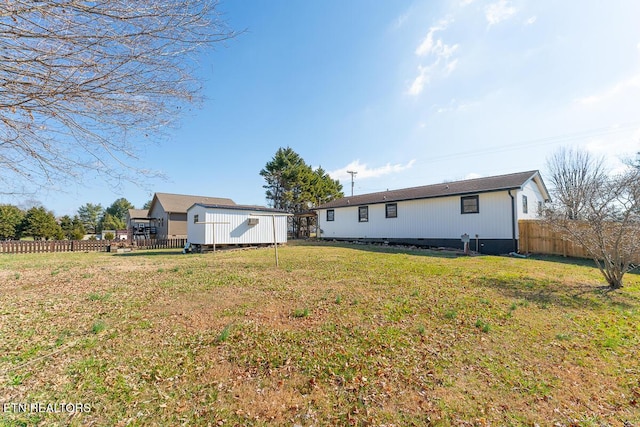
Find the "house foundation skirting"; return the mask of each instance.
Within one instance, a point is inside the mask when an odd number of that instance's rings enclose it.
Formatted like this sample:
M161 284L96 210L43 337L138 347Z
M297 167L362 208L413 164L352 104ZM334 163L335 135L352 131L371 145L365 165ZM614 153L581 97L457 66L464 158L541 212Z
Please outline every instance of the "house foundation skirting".
M326 240L347 241L356 241L368 243L384 243L400 245L411 245L419 247L445 247L450 248L463 249L463 244L460 238L456 239L434 238L356 238L322 237ZM492 255L506 254L516 250L513 239L477 239L471 238L469 244L470 250ZM479 248L475 248L478 244Z

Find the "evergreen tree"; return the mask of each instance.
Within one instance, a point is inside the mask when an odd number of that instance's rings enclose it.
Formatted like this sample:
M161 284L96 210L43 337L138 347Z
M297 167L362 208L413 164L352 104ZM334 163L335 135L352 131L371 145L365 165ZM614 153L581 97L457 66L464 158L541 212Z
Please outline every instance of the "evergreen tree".
M60 226L57 222L52 212L48 211L43 207L33 207L27 211L21 224L21 235L33 237L36 240L47 239L45 240L61 238L64 234Z
M84 227L82 223L77 215L72 218L68 215L64 215L60 220L60 226L64 234L64 238L68 240L80 240L84 237L85 231Z
M104 208L99 204L86 203L78 209L78 216L86 231L91 234L95 234L99 232L100 222L102 216L104 212Z
M101 230L120 230L126 228L126 223L119 218L109 213L105 213L105 214L101 222Z
M266 181L264 187L266 191L266 197L272 207L296 214L301 214L318 205L343 196L341 183L333 179L320 167L314 171L291 147L278 149L272 160L267 163L260 173ZM301 216L291 223L294 234L298 234L301 227Z
M262 186L266 189L266 197L272 207L292 213L300 213L318 205L343 196L342 186L338 181L333 179L320 167L314 171L295 151L289 147L278 149L273 159L266 164L265 168L261 170L260 174L266 181L266 185Z
M134 209L134 206L125 198L119 198L112 203L109 207L105 209L105 218L107 214L108 214L119 220L118 224L126 224L126 216L129 209ZM103 229L111 229L108 227L103 227ZM118 228L126 228L126 225Z
M24 217L24 212L17 207L12 205L0 205L0 239L2 240L18 238L19 232L19 227Z

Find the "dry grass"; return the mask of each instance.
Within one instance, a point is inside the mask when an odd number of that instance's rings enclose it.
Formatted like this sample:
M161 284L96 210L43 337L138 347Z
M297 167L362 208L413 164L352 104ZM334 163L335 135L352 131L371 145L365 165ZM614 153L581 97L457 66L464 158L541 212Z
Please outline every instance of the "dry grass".
M540 260L490 257L455 258L436 253L341 245L292 244L280 250L281 268L273 266L273 252L268 249L185 256L168 250L123 254L38 254L0 257L0 391L1 425L377 425L551 425L618 426L640 424L640 277L629 274L624 290L605 294L598 272L592 267ZM59 404L65 402L89 404L89 412L21 412L10 404Z

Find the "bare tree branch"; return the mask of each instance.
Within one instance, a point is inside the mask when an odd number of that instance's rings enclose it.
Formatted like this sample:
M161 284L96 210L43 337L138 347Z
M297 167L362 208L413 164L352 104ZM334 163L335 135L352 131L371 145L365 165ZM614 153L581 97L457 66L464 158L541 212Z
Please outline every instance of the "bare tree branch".
M569 148L561 148L552 155L547 161L547 167L551 184L554 189L554 199L565 209L565 213L568 219L580 219L584 208L587 201L606 175L603 158L594 159L588 152Z
M127 179L142 171L131 166L136 157L140 136L160 136L168 125L172 124L183 105L199 101L200 84L194 76L196 54L206 48L234 37L236 33L228 28L221 19L216 0L101 0L90 2L79 0L8 0L0 3L0 166L0 194L18 191L17 183L50 184L82 176L85 172L102 169L108 178ZM114 169L107 167L114 162L119 166Z
M551 180L557 187L553 190L556 198L555 204L547 206L544 214L547 222L556 230L562 233L585 248L612 289L617 289L623 287L623 275L637 267L640 256L640 168L629 167L624 173L614 176L605 174L602 167L602 161L595 161L585 152L563 150L555 154L550 160Z

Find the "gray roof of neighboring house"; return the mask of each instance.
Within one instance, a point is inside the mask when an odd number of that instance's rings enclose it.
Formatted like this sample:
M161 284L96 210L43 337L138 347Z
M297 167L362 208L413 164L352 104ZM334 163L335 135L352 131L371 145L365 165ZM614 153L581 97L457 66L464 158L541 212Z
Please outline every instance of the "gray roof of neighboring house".
M188 208L197 203L212 204L227 205L231 206L236 205L232 199L225 198L190 195L185 195L165 193L155 193L154 200L161 204L165 212L182 213L186 213Z
M212 204L200 203L196 203L189 208L190 209L194 206L200 206L206 208L212 208L238 210L243 210L265 212L279 214L287 214L287 212L282 210L270 208L262 206L254 205L230 205Z
M539 172L534 170L503 175L436 184L381 192L358 195L337 199L319 206L314 209L321 209L372 204L441 197L507 190L520 188L527 182L532 179L536 180L545 199L549 198L548 192L540 176Z
M129 209L128 211L128 215L130 219L141 219L146 218L148 217L148 213L149 211L145 209Z

